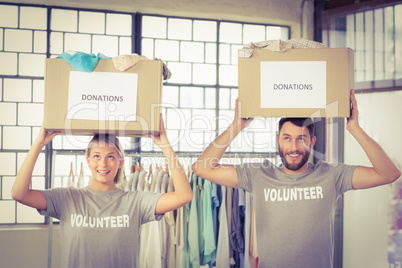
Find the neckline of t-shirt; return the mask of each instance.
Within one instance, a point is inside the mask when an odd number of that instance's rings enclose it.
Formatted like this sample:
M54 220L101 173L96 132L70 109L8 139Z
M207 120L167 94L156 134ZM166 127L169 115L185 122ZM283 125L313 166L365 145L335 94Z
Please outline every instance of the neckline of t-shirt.
M287 176L298 179L298 178L303 177L309 174L313 171L313 168L314 164L312 163L308 163L308 170L306 172L297 174L288 174L282 171L282 168L283 164L282 164L278 167L277 168L278 172L280 172L286 176Z
M117 188L113 190L102 191L100 190L93 189L88 186L87 185L84 189L88 191L96 194L105 195L110 195L118 192L122 189Z

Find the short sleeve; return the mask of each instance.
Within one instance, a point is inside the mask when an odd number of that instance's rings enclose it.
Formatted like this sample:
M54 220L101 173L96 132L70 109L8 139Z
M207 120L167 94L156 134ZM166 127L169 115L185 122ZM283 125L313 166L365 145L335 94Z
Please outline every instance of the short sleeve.
M61 200L62 200L61 196L63 192L63 189L59 188L51 188L53 189L41 190L41 191L45 198L47 207L46 210L36 210L38 211L40 215L52 217L58 219L60 219L60 214Z
M353 174L356 167L351 165L341 164L340 163L335 166L333 166L332 170L333 176L334 174L335 183L338 195L340 195L348 191L353 189L352 182Z
M165 215L163 214L159 214L157 215L155 214L157 202L162 195L161 193L141 192L136 192L141 195L141 200L140 198L141 206L140 204L141 214L141 224L156 220L160 220Z
M253 163L246 163L239 165L235 165L235 167L237 174L238 183L238 187L247 191L250 192L252 191L252 180L255 175L257 168L253 166L250 165Z

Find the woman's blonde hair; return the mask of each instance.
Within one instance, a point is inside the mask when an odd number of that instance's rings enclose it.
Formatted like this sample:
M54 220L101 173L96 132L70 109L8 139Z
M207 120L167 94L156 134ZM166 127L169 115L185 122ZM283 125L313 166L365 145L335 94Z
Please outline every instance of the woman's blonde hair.
M89 143L86 150L86 157L90 157L91 149L95 146L100 142L104 142L107 143L115 148L118 153L119 157L119 159L124 159L125 156L124 151L119 140L116 136L109 134L95 134ZM114 179L115 184L119 183L122 179L124 174L124 164L122 167L118 169L117 173Z

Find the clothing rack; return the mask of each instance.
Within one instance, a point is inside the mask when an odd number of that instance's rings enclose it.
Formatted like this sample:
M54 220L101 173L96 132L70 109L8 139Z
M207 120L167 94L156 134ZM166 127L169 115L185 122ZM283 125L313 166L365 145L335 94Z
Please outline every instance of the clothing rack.
M251 153L247 153L225 152L222 157L224 159L239 158L237 159L254 158L275 158L278 154L277 152L261 153L249 152ZM163 158L164 156L162 151L143 152L139 152L135 150L125 150L126 157L134 157L135 159L134 164L143 157L158 157ZM53 225L54 227L53 219L49 216L49 225L48 248L48 268L51 268L51 264L53 232ZM52 152L53 156L58 155L75 155L80 156L85 155L86 150L73 150L53 149ZM177 152L176 155L179 158L198 158L201 152ZM52 169L51 177L54 178L54 170ZM52 166L54 167L55 158L52 157L53 161ZM52 187L52 178L49 186Z
M234 157L243 158L272 158L277 156L279 154L276 152L270 152L266 153L254 152L244 153L232 152L228 152L222 155L223 158L236 158ZM163 152L161 151L138 152L134 150L125 150L125 156L132 157L164 157ZM61 150L53 149L53 155L85 155L86 150ZM188 157L192 158L197 157L197 159L202 152L176 152L177 157L183 158L184 157Z

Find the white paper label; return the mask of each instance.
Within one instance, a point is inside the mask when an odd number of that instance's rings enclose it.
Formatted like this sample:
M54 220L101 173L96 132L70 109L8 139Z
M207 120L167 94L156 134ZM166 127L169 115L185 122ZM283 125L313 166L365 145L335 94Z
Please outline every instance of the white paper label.
M121 121L136 121L137 88L138 86L138 74L134 73L119 73L97 72L86 72L70 71L67 119L88 120Z
M326 61L272 61L270 62L261 62L261 108L324 108L326 105Z

